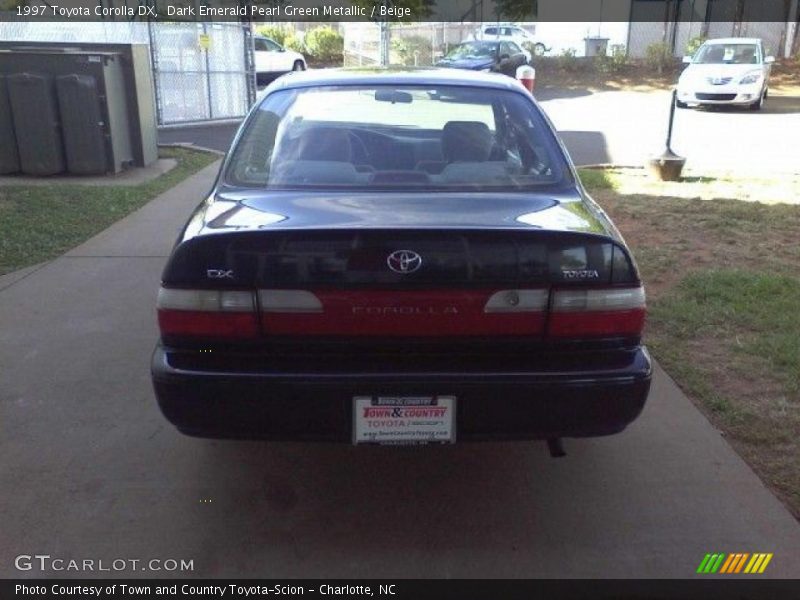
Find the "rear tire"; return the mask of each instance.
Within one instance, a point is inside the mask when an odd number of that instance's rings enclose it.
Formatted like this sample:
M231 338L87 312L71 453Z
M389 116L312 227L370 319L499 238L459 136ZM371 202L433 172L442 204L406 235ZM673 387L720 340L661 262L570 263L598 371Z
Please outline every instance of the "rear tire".
M304 61L298 60L293 63L292 71L304 71L306 68Z

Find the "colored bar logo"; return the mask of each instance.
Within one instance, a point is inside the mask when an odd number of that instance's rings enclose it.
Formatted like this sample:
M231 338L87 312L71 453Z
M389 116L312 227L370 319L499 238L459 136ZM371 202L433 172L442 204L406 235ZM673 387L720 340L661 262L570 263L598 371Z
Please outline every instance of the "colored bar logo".
M734 553L730 554L720 553L710 553L705 555L697 569L697 574L737 574L741 573L746 574L763 574L767 566L773 557L773 553Z

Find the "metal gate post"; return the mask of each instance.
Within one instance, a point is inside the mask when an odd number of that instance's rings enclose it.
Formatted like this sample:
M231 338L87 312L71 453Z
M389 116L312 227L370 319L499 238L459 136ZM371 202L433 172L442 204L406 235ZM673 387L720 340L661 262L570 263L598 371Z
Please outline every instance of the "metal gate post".
M244 65L247 72L247 86L248 106L252 106L256 99L257 93L257 87L255 67L254 48L254 40L252 32L252 25L249 17L247 17L245 22L241 25L243 32L243 39Z
M209 50L211 45L210 43L208 48L201 48L204 54L204 58L208 106L208 118L212 121L214 117L213 110L212 88L210 63L209 54ZM210 40L210 34L208 34L208 24L203 21L202 26L203 35L207 36Z
M153 84L156 113L156 122L158 126L164 125L161 102L160 91L160 73L157 54L156 43L156 37L154 34L154 24L152 20L148 20L148 31L150 55L153 78Z

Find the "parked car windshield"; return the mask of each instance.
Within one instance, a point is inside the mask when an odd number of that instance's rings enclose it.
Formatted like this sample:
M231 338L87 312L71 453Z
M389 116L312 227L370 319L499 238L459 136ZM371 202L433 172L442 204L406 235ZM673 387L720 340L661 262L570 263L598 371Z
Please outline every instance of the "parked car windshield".
M731 44L710 44L702 46L695 57L694 63L699 64L759 64L758 49L755 44L741 44L733 43Z
M496 42L468 42L459 45L449 51L445 58L455 59L476 58L492 58L496 53L498 45Z
M268 95L249 120L227 166L225 180L229 185L277 189L421 189L518 190L571 182L565 157L537 107L521 93L501 90L451 86L352 87L348 86L281 90Z

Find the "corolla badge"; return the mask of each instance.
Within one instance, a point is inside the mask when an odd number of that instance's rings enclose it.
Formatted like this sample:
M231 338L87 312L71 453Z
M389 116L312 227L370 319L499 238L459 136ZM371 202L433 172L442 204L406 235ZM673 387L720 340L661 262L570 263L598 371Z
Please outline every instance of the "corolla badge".
M391 253L387 258L387 266L393 271L403 274L409 274L418 270L422 264L422 257L416 252L408 250L398 250Z

